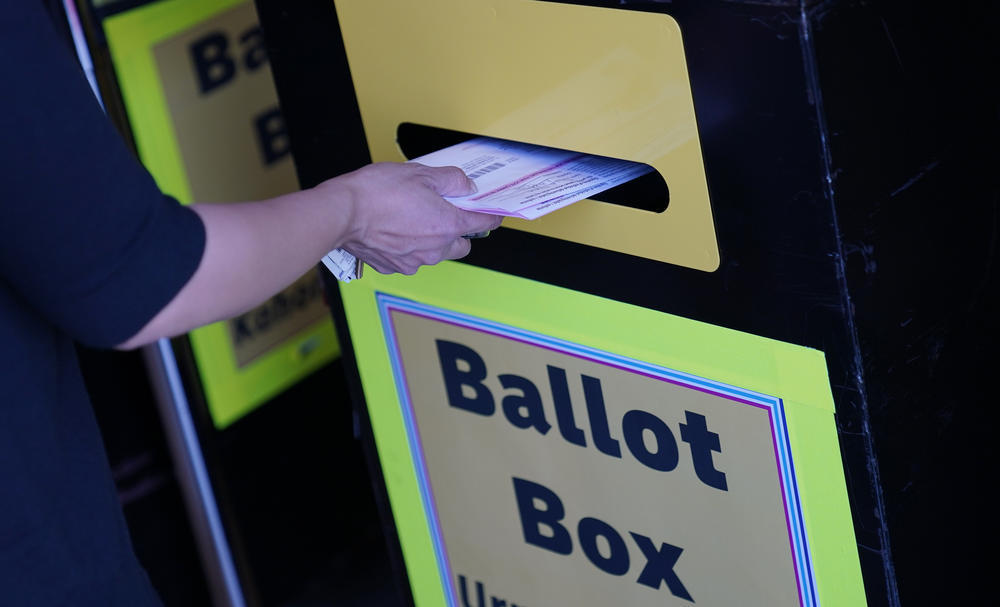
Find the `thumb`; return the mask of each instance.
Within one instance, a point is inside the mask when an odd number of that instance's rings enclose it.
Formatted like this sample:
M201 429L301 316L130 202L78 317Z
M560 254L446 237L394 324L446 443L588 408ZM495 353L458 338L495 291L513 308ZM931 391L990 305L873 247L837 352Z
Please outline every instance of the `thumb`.
M423 169L422 173L430 187L441 196L466 196L476 193L477 188L473 180L469 179L461 169L455 166L431 167L422 165Z

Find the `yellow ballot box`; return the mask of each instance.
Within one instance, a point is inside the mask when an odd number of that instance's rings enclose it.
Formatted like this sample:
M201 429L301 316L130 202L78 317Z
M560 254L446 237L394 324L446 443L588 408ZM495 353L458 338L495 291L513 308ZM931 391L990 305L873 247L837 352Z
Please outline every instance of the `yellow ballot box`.
M792 206L813 175L803 170L774 179L759 171L768 159L755 154L730 154L727 139L759 126L748 115L787 121L784 141L755 138L754 143L813 161L806 100L748 86L784 76L803 59L795 42L764 35L729 8L604 6L530 0L438 0L429 2L337 0L321 22L326 42L294 40L291 11L276 19L275 44L301 59L309 48L310 74L292 61L274 64L298 165L307 185L337 173L319 164L338 127L374 161L404 161L473 137L482 136L643 163L657 176L613 200L587 199L532 221L508 219L490 238L475 241L470 258L423 268L412 277L372 273L329 290L375 467L376 484L384 493L391 554L401 565L403 588L416 605L678 605L855 606L867 602L837 424L844 397L830 375L843 376L846 345L849 327L837 306L817 306L812 299L835 300L841 286L829 256L828 223L812 200ZM728 36L764 53L782 69L749 66L739 55L715 55L712 44ZM315 70L327 70L331 83L319 85Z

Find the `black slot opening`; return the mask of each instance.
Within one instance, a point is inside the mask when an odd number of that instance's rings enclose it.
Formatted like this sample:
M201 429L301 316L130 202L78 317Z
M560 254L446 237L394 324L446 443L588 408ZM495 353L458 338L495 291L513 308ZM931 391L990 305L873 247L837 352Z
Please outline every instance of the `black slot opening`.
M599 201L657 213L665 211L669 203L669 190L666 182L660 173L655 170L630 181L590 197ZM479 135L409 123L401 123L397 129L397 142L406 159L412 159L474 138Z

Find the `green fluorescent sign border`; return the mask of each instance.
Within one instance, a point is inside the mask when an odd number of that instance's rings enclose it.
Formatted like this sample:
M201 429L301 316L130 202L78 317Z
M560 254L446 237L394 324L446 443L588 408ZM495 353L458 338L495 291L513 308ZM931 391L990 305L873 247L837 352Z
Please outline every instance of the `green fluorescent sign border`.
M162 190L185 204L193 201L153 53L154 46L232 7L250 0L172 0L152 4L110 17L102 23L139 156ZM242 369L238 368L224 323L217 323L192 331L189 336L209 408L216 428L223 429L256 407L339 355L339 346L329 319L313 324L279 346L274 347Z
M378 453L415 603L419 607L447 604L408 439L376 297L385 294L508 325L783 399L790 445L820 606L858 606L866 603L834 419L834 409L823 352L809 349L463 264L446 262L422 269L413 277L372 275L340 287Z

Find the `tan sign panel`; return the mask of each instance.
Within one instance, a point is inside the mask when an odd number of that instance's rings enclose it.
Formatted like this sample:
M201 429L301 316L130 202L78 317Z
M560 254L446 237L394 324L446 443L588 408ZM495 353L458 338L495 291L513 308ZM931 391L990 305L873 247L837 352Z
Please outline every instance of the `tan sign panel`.
M414 459L450 600L456 605L768 605L800 605L810 583L794 489L789 488L789 450L777 399L519 330L395 298L378 295Z

